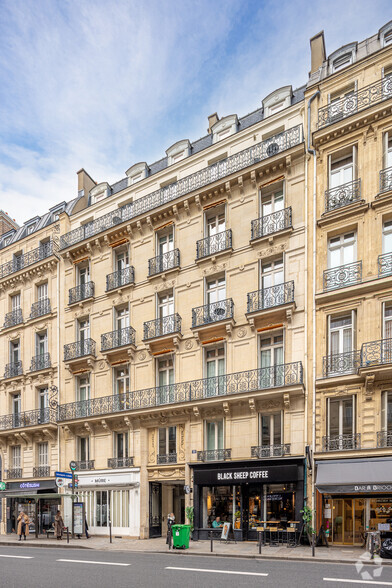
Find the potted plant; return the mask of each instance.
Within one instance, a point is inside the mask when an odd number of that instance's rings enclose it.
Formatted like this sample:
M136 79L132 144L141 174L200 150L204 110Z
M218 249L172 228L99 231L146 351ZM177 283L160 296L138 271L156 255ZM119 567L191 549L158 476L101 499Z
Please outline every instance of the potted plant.
M185 511L186 517L190 526L190 530L191 538L192 539L193 532L194 528L194 507L192 506L187 506L185 509Z
M240 529L240 524L241 514L240 510L237 510L235 513L235 527L236 529Z
M299 511L302 515L302 519L304 523L304 536L308 537L309 545L313 544L312 543L312 536L315 531L313 527L313 512L311 508L307 506L304 506L303 510Z

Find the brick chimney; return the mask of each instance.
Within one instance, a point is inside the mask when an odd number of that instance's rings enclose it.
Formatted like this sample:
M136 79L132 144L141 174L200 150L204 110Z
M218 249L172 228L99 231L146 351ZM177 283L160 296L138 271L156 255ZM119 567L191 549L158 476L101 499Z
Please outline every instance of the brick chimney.
M324 36L324 31L321 31L310 39L311 55L311 74L318 70L326 59L325 41Z
M209 126L207 130L208 133L211 134L211 130L214 124L219 121L219 117L217 113L215 113L208 116L208 120Z

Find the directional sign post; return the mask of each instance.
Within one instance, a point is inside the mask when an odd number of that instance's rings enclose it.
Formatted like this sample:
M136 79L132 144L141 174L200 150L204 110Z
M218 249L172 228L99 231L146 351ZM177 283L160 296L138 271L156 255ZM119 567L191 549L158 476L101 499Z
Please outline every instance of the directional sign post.
M62 472L55 472L55 477L58 478L63 478L72 479L72 473Z
M77 463L73 460L69 462L69 466L72 472L72 484L71 489L72 495L74 494L75 482L75 471L77 467ZM72 538L73 540L75 535L74 532L74 504L72 501Z

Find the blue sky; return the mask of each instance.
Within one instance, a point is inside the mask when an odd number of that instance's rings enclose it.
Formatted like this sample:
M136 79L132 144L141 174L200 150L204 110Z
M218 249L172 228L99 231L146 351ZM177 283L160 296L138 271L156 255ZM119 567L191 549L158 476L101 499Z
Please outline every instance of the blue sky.
M150 163L164 156L167 148L180 138L194 140L206 134L208 114L217 111L220 116L235 113L241 116L259 107L264 96L280 86L291 84L294 88L306 83L310 62L309 38L324 28L328 54L344 44L370 36L392 18L391 0L304 1L242 0L103 0L0 0L0 207L21 223L63 200L69 200L77 194L76 171L84 167L97 182L119 180L133 163L144 161Z

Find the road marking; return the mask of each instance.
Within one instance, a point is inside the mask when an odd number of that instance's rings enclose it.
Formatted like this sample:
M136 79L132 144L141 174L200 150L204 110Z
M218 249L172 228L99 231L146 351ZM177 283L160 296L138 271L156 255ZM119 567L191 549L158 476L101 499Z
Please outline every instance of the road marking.
M267 573L243 572L239 571L215 570L194 568L178 567L166 567L165 569L171 570L190 571L200 572L213 573L232 574L239 575L258 576L262 576L266 577L270 574Z
M0 557L7 558L27 559L32 559L35 557L31 556L27 556L9 555L0 555Z
M374 580L345 579L339 578L323 578L324 581L329 582L335 582L333 583L339 582L343 583L362 584L371 584L377 586L392 586L392 582L385 582Z
M82 560L66 559L59 559L55 561L61 562L80 563L88 564L101 565L122 566L129 566L132 564L124 563L107 562L99 561Z

